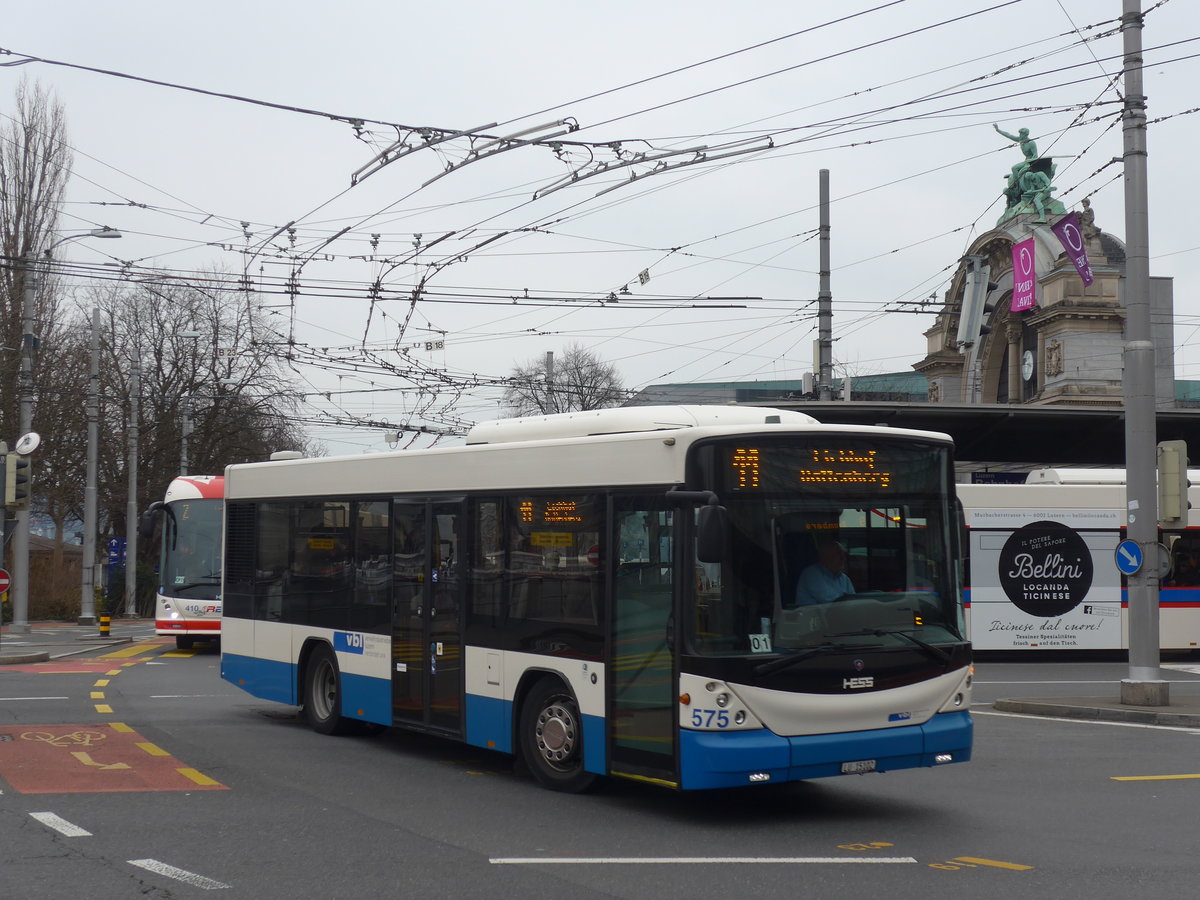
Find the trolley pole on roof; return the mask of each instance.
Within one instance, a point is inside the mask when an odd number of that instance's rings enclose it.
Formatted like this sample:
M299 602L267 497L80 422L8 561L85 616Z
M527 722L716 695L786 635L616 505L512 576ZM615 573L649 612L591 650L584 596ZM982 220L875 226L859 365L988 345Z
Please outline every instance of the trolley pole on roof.
M824 401L832 400L832 297L830 289L830 267L829 170L822 168L819 172L819 244L820 248L818 314L818 399Z
M1157 518L1155 356L1151 327L1148 233L1146 102L1143 86L1142 28L1143 20L1140 0L1123 0L1122 25L1124 52L1124 106L1123 110L1126 261L1123 296L1126 313L1126 340L1124 348L1124 383L1127 486L1127 535L1142 548L1145 565L1128 578L1129 638L1129 677L1121 685L1121 703L1134 705L1169 706L1169 686L1160 673L1159 574L1150 561L1157 561Z

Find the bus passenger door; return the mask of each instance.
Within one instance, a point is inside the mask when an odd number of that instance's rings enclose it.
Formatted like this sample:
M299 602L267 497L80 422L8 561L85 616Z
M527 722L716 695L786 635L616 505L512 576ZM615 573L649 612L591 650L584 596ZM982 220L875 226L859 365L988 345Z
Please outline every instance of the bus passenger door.
M394 537L393 681L393 716L395 723L422 725L445 732L459 732L462 683L460 620L462 581L460 574L458 538L464 519L461 502L428 503L396 500L393 507Z
M674 662L675 642L673 608L675 566L674 541L676 510L667 509L660 498L616 498L614 511L616 560L613 596L612 660L609 667L612 707L611 771L640 778L676 783L677 678Z

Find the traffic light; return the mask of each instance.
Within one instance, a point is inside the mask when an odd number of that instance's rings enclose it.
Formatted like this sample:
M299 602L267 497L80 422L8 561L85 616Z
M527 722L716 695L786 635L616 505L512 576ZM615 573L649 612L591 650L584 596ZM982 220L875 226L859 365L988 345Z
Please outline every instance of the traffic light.
M1186 527L1188 518L1188 493L1187 446L1185 441L1179 440L1158 442L1157 447L1158 521L1160 528L1173 528Z
M31 473L29 457L13 452L9 452L6 458L4 477L5 493L5 508L9 510L29 509L31 489L30 479Z

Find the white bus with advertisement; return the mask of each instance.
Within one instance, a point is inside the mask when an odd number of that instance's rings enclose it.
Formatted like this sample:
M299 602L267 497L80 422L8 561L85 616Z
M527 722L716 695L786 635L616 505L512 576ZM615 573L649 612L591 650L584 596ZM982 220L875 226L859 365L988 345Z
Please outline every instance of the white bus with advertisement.
M1046 650L1112 651L1128 649L1128 602L1124 580L1114 556L1123 537L1125 499L1124 470L1053 470L1031 472L1026 484L958 485L968 531L967 601L969 633L976 651ZM1171 569L1163 575L1159 593L1161 649L1200 651L1200 488L1191 488L1193 511L1187 528L1160 536ZM1157 565L1159 561L1147 558L1146 565Z

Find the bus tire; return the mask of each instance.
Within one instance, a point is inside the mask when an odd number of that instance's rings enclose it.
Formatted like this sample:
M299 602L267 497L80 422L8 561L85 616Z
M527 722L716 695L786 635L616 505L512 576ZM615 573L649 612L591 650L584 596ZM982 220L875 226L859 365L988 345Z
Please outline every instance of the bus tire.
M341 694L340 673L335 656L326 644L315 646L310 655L304 671L304 711L310 726L319 733L329 735L346 734L352 729L354 721L340 715Z
M521 708L519 726L519 744L522 760L540 784L553 790L571 793L585 792L595 784L597 776L583 769L584 738L582 717L574 697L558 678L543 678L534 684L526 696Z

